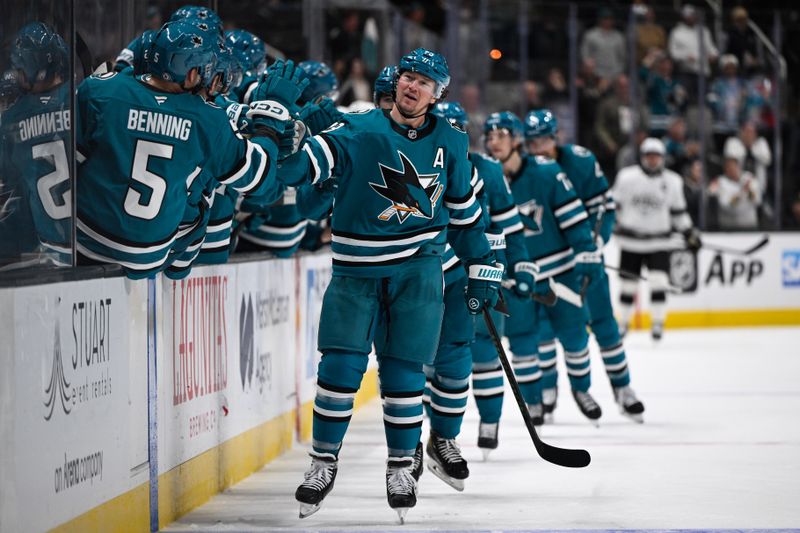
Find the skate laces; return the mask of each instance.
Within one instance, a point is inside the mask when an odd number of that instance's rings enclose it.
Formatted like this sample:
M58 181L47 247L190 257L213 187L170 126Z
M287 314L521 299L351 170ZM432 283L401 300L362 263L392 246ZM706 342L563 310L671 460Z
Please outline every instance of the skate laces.
M448 439L437 437L435 440L435 445L440 455L448 462L462 462L463 460L460 452L460 448L455 439Z
M582 407L586 410L591 410L600 407L593 398L592 396L585 392L577 391L575 393L575 397Z
M387 470L387 485L388 491L392 494L411 494L415 492L416 482L412 474L413 462L408 464L404 463L399 465L389 464Z
M330 484L336 464L335 461L312 457L312 463L310 469L304 473L304 480L301 486L321 491Z

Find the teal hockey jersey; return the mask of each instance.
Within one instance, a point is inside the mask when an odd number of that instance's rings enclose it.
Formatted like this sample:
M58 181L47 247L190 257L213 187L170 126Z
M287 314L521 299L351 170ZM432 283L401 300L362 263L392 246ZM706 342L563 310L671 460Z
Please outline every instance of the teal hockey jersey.
M511 191L518 206L521 218L525 228L526 244L531 258L538 264L541 278L548 278L572 269L574 265L574 253L595 249L588 215L572 184L558 164L549 158L528 155L523 157L522 165L515 175L510 176Z
M95 261L121 264L132 278L148 276L163 269L172 245L197 228L179 225L186 220L187 200L191 191L198 187L195 180L208 176L240 192L277 200L284 188L275 178L277 150L273 142L266 138L244 139L233 127L223 110L199 96L188 93L164 93L144 83L148 76L133 77L127 70L122 73L109 73L85 79L79 88L77 125L78 137L77 246L80 253Z
M1 139L2 153L0 184L0 220L9 217L2 236L3 240L19 241L17 248L24 253L42 251L57 265L70 265L72 245L72 209L70 172L72 159L70 130L71 123L69 83L64 83L46 92L22 95L2 115ZM33 227L11 227L15 219L33 221ZM11 216L13 211L28 211L25 216Z
M281 178L288 183L297 183L309 173L312 183L334 178L338 180L332 219L332 244L334 273L360 277L382 277L392 275L408 259L428 245L441 252L447 239L451 242L457 254L466 261L489 260L492 256L484 231L481 208L470 185L471 169L467 158L468 142L466 134L457 126L428 114L421 128L415 129L397 124L387 112L377 109L361 114L347 114L342 121L306 141L295 163L282 166L281 172L289 172L293 175ZM453 233L448 238L445 229Z
M608 181L595 156L591 151L579 145L568 144L557 147L557 161L575 188L578 197L582 200L590 218L591 228L599 228L599 235L603 238L603 242L608 242L614 227L615 219L615 204L609 188ZM602 213L602 219L599 226L597 226L597 215Z

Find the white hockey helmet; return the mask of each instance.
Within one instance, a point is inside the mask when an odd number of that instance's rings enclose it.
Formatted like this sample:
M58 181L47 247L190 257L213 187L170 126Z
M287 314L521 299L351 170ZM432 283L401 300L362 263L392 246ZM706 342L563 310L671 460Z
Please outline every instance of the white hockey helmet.
M664 168L664 159L666 152L665 145L660 139L649 137L642 142L639 149L640 155L640 165L647 174L657 174ZM661 156L657 159L651 158L652 155Z

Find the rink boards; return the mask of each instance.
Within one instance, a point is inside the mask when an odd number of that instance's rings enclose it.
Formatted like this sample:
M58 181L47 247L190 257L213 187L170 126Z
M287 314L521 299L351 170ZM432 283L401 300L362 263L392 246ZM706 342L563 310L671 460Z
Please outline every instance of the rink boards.
M315 384L317 323L323 294L331 275L329 254L198 268L184 281L156 279L150 296L148 282L110 278L0 289L2 412L0 431L4 452L0 457L0 531L91 530L148 531L152 519L162 526L255 471L293 445L297 438L308 439ZM706 251L699 253L696 291L670 298L669 326L800 324L800 234L774 234L769 245L750 257L719 256ZM707 241L735 248L748 248L757 235L706 235ZM377 387L374 368L365 381L359 403L374 396ZM606 254L608 264L619 264L612 240ZM640 325L647 326L646 298L641 308ZM148 374L148 357L155 357L154 373ZM148 395L148 380L156 385L154 395ZM616 276L612 274L612 294L616 294ZM677 268L684 281L691 276Z

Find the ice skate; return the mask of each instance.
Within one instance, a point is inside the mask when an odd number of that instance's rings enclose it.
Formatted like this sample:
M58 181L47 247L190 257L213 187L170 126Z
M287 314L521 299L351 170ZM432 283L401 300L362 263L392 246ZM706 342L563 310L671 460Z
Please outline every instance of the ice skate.
M542 403L538 403L536 404L527 404L528 412L531 419L533 425L538 427L544 425L544 408Z
M483 455L483 460L487 461L490 452L498 447L498 437L499 423L492 423L480 422L478 440L477 444Z
M300 503L299 518L304 518L314 514L320 507L323 500L332 488L337 474L338 464L336 457L330 454L311 452L312 462L310 467L304 474L305 479L297 489L295 494L296 500Z
M554 411L556 407L558 391L556 386L551 388L545 388L542 390L542 394L544 413L544 423L553 423L554 419Z
M426 450L430 460L427 464L429 470L446 483L458 491L464 491L464 480L469 476L469 472L466 460L462 457L460 449L455 439L446 439L431 431Z
M663 323L658 323L654 322L651 327L651 334L653 341L657 343L662 339L664 327Z
M630 418L639 424L644 422L643 416L644 408L643 404L636 396L630 386L624 386L622 387L615 387L613 388L615 400L619 407L621 414Z
M386 482L387 490L387 499L390 507L398 513L400 524L404 523L405 517L408 510L416 505L417 495L417 482L413 475L414 465L414 458L389 458L387 461Z
M421 441L417 444L413 459L413 464L412 475L416 481L418 481L423 471L423 447Z
M576 391L572 390L573 396L582 414L588 418L593 425L599 427L598 419L602 416L602 411L600 407L594 399L588 392Z

